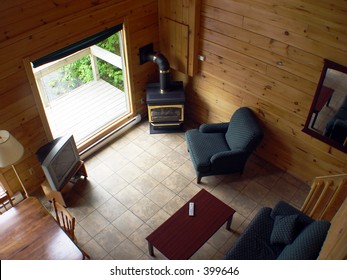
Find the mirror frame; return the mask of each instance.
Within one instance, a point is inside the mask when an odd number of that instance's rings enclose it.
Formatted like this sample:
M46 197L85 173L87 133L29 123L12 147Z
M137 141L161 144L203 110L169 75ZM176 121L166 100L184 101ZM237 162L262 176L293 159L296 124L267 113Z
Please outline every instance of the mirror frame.
M323 68L321 74L311 106L310 110L307 117L306 122L302 131L319 140L345 153L347 153L347 146L343 146L343 145L333 140L328 138L317 132L309 128L309 127L312 117L315 105L317 101L327 73L327 70L330 69L336 70L344 73L347 74L347 67L339 64L335 62L325 59Z

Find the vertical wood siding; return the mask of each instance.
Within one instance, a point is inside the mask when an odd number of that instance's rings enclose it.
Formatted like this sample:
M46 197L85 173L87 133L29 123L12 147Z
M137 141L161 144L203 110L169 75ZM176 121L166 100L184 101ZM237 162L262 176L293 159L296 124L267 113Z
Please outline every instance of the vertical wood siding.
M200 36L200 52L206 59L200 63L200 73L192 80L192 92L189 93L186 111L191 118L199 123L208 122L227 121L235 110L240 106L250 106L257 114L265 127L265 139L256 153L303 180L311 181L314 177L321 175L347 173L347 155L309 136L302 131L318 82L325 58L347 66L347 17L346 0L290 0L202 0Z
M38 148L47 142L46 136L24 67L23 59L28 58L33 60L86 37L125 21L128 29L129 66L131 73L132 97L135 113L146 114L146 108L140 101L145 95L145 84L152 77L156 70L152 64L139 65L138 48L152 42L158 47L158 5L157 0L84 0L77 1L65 0L12 0L10 1L1 1L0 10L0 129L9 130L23 145L25 149L24 158L15 165L22 180L29 191L39 187L43 179L43 173L35 155ZM6 187L12 192L19 190L20 186L11 168L4 168L0 171ZM34 174L30 175L29 168L34 168Z

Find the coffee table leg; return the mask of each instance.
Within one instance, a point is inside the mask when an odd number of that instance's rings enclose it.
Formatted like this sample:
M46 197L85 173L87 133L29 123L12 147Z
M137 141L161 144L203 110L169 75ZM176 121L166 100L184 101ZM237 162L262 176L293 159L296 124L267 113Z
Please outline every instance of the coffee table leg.
M153 246L148 240L148 247L150 256L154 256L154 253Z
M231 231L231 226L233 215L229 217L227 221L226 228L228 231Z

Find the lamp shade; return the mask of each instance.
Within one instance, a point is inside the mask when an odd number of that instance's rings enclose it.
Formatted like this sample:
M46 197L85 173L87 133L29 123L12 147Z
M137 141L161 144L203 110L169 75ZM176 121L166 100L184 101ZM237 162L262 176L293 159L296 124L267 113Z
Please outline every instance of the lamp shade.
M5 130L0 130L0 168L6 167L15 163L22 157L24 153L24 149L22 145L7 131Z

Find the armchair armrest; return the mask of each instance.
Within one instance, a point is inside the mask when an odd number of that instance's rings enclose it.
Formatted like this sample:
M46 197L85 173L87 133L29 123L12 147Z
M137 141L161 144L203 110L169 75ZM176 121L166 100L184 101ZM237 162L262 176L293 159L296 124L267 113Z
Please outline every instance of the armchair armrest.
M203 133L226 133L227 129L228 129L229 123L212 123L210 124L203 124L199 127L199 131Z
M211 158L212 169L219 170L238 170L242 172L246 161L249 155L249 152L244 150L231 150L229 151L221 152L214 155Z

